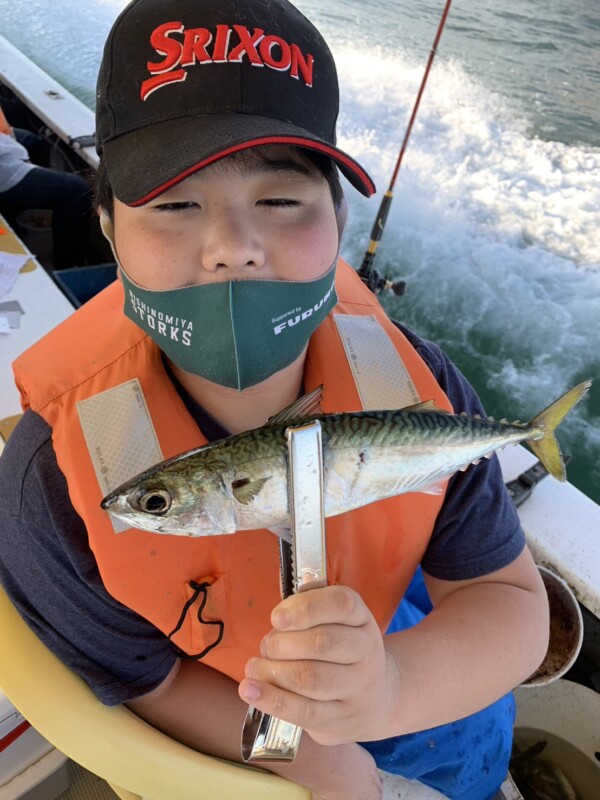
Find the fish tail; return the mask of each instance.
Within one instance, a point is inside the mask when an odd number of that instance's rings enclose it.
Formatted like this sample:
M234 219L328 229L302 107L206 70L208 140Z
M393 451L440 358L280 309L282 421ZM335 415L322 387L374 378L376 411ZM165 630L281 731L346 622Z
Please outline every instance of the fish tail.
M589 389L592 381L586 381L569 390L539 414L529 423L528 427L544 429L543 436L537 440L528 440L528 444L548 472L560 481L565 481L566 473L562 455L554 433L556 429L566 415L576 403L580 401Z

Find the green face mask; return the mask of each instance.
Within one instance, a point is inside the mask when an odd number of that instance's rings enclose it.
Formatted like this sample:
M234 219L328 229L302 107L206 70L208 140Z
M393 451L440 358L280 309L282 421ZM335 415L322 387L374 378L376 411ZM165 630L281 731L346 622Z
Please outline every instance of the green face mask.
M336 304L335 263L322 277L309 281L243 280L184 287L163 291L147 290L132 282L121 267L121 274L125 288L125 314L149 335L172 362L186 371L203 377L220 385L242 390L264 380L290 364L302 353L312 334Z

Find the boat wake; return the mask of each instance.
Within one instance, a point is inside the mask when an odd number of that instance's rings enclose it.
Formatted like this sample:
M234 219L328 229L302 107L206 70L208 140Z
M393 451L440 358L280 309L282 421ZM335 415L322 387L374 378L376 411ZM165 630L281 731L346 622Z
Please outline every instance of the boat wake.
M531 413L554 390L597 376L600 371L600 326L596 323L600 285L600 149L530 137L528 121L518 116L508 101L468 76L458 61L440 61L433 69L396 186L395 197L376 262L377 270L408 281L408 295L384 300L388 312L441 344L477 387L490 413L497 413L511 397ZM407 55L370 52L363 57L349 51L337 52L341 85L350 86L340 118L340 144L368 167L380 188L375 203L348 193L351 209L342 255L360 265L381 195L388 185L424 66ZM574 483L600 502L600 400L593 390L587 403L573 414L563 430L564 449L577 455L568 475Z

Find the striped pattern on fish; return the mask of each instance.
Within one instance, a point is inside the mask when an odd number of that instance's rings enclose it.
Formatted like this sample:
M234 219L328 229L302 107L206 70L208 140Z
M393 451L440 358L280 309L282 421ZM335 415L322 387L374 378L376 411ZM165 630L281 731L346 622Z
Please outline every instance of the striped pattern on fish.
M311 413L320 398L319 389L293 404L263 426L184 453L153 467L119 487L102 501L102 507L131 526L157 532L194 536L211 535L263 528L289 528L287 475L288 465L286 429L318 418L322 426L325 516L335 516L378 500L409 492L440 493L444 479L510 444L528 442L550 473L560 480L565 480L564 464L553 432L565 415L586 393L592 383L586 382L570 390L527 424L444 413L426 402L403 410L373 411L324 415Z

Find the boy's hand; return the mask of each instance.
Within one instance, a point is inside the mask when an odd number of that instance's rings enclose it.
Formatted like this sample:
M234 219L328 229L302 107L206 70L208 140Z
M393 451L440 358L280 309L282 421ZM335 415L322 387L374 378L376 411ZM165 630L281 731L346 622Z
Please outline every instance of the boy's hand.
M261 657L252 659L246 665L246 678L240 683L239 692L242 699L262 711L299 725L319 744L330 745L384 738L394 734L389 729L389 722L399 688L399 676L395 660L386 650L383 637L374 618L360 596L350 588L342 586L330 586L300 593L287 598L274 609L271 619L273 629L261 642Z

